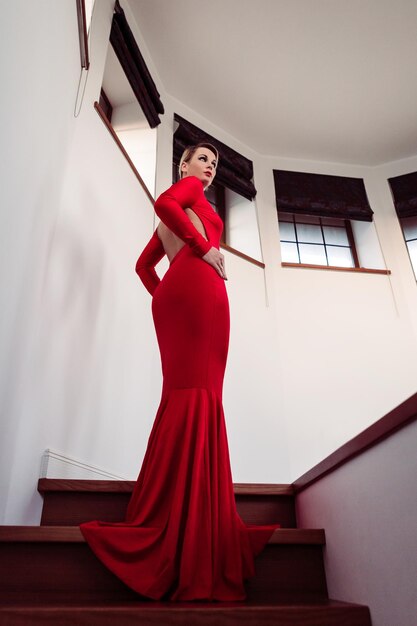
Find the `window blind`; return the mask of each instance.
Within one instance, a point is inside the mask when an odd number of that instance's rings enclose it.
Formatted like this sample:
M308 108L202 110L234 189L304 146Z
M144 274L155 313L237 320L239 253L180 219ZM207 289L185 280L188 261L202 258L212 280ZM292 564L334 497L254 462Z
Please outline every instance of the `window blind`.
M391 189L397 214L400 218L413 217L417 216L417 172L410 173L388 179Z
M289 171L283 170L273 170L277 210L285 212L364 221L372 221L373 212L369 204L364 184L363 179L357 178Z
M137 99L151 128L155 128L161 122L159 115L164 113L164 108L158 91L137 44L133 34L126 19L124 12L117 0L115 5L110 36L110 41L117 57L123 69Z
M174 161L178 166L182 153L186 147L203 142L211 143L219 152L220 157L215 181L250 200L256 196L256 190L252 181L253 175L253 162L207 133L175 113L174 120L179 124L174 134Z

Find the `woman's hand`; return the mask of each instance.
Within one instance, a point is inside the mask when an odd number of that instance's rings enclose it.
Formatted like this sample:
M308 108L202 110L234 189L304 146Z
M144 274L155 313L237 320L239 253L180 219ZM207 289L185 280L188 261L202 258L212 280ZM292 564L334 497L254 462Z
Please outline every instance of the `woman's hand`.
M217 248L211 247L209 251L201 258L214 268L217 272L223 279L227 280L225 269L225 265L224 256Z

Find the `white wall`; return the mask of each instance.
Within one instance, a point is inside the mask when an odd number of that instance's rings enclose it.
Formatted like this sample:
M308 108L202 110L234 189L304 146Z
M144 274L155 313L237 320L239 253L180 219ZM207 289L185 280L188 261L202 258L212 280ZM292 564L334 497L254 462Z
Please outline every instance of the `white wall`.
M42 282L47 271L47 255L59 209L62 185L74 125L73 110L80 70L80 60L75 2L64 0L58 4L52 0L33 3L18 0L7 5L7 18L1 21L1 67L2 87L1 110L1 181L0 272L2 288L0 334L1 469L0 474L0 503L5 506L10 492L10 501L19 501L19 518L25 518L24 509L29 506L33 489L27 489L28 482L33 487L38 469L38 450L24 479L23 497L13 492L15 485L12 478L17 467L24 461L18 454L18 441L31 440L32 428L27 428L26 419L33 420L33 415L26 415L29 384L36 371L37 362L33 360L33 348L37 337L40 320Z
M225 405L232 450L239 449L232 456L235 480L283 482L294 479L347 440L354 436L416 391L417 367L416 359L417 288L388 187L387 177L417 168L417 158L373 168L333 163L304 162L286 158L263 157L165 92L163 99L166 112L159 130L157 190L161 191L171 183L172 133L172 114L176 112L252 160L257 190L256 206L265 272L230 254L226 255L229 274L228 287L232 313L232 340L225 386ZM362 238L372 239L372 253L364 258L374 267L388 266L393 275L360 274L284 268L280 267L279 238L272 171L273 167L339 175L363 177L370 202L375 214L372 233L361 232ZM258 452L254 457L250 440L257 441Z
M291 480L295 479L337 448L414 393L417 385L416 339L415 326L417 319L417 291L415 281L386 180L393 167L368 168L330 163L305 162L280 158L260 159L256 167L257 179L261 169L264 210L269 209L270 226L263 236L264 258L271 267L271 278L275 286L276 325L279 347L279 368L276 373L275 390L282 403L281 418L285 419L291 467ZM375 226L387 267L392 271L391 276L280 267L278 255L279 241L272 172L273 168L362 177L374 212ZM402 163L402 168L416 167L416 158Z
M160 396L161 378L158 353L150 313L150 298L138 280L133 268L138 254L151 235L154 223L152 207L92 106L99 93L104 68L113 2L96 3L91 29L91 65L80 115L74 120L73 111L79 74L79 52L75 9L72 0L53 10L51 2L43 3L44 13L28 16L26 26L34 41L30 47L39 49L33 68L28 59L21 59L31 76L33 91L40 94L34 104L32 125L26 125L10 179L10 195L19 180L21 196L13 198L20 213L4 214L23 241L13 241L19 271L7 276L15 291L8 300L10 313L1 330L10 340L3 370L5 439L2 503L4 523L37 523L41 501L35 490L43 451L48 448L114 474L134 478L138 472ZM258 351L272 333L273 315L266 309L262 269L230 260L230 284L240 285L231 304L237 322L232 331L231 362L236 379L226 382L225 403L235 481L274 481L278 449L281 472L287 477L288 459L283 439L276 436L275 407L271 377L274 370L266 359L254 369L247 364L256 362ZM173 107L162 93L167 112L158 133L158 192L171 184L172 126ZM56 76L43 77L50 69L44 63L51 20L62 20L62 30L69 34L55 41ZM20 184L26 146L36 140L31 156L36 166L25 188ZM35 219L44 238L23 237L22 229ZM16 90L15 100L20 102L27 89L10 74ZM258 331L248 337L247 328L258 316L262 321ZM43 133L49 126L54 149L51 155ZM239 345L249 361L239 360ZM36 186L41 186L46 199L36 194ZM147 59L158 85L157 71ZM241 301L245 303L245 316L239 310ZM42 116L42 107L47 106L47 120ZM13 21L20 22L18 7ZM174 107L183 115L186 107ZM245 299L248 292L253 294L249 302ZM265 398L259 407L257 397ZM265 451L264 434L269 444Z
M121 475L136 476L157 404L159 385L159 366L149 311L150 299L141 287L133 268L139 252L153 231L153 209L92 106L99 94L112 15L112 0L96 3L91 30L91 67L79 118L73 117L80 68L78 34L74 0L57 4L51 1L38 3L35 9L14 5L7 28L22 34L22 40L10 42L30 56L21 58L8 80L13 91L10 105L21 115L8 117L17 121L10 134L9 149L13 157L5 184L11 198L2 205L12 209L2 215L9 229L1 232L4 239L2 268L10 285L1 328L5 341L2 381L4 385L2 444L2 518L5 523L38 521L41 501L35 490L43 451L49 447ZM30 124L28 112L21 103L30 104Z
M152 207L92 106L98 96L103 75L112 11L112 0L97 1L91 28L91 66L80 116L72 117L80 69L75 2L44 0L31 8L21 1L11 6L4 42L8 58L17 58L13 70L6 69L4 87L7 127L4 132L8 169L5 174L2 209L2 278L7 289L1 326L3 446L0 488L4 523L37 523L41 503L35 489L42 453L47 447L113 474L134 478L138 472L159 399L161 382L159 360L150 311L150 298L134 274L135 260L152 233L154 222ZM165 92L140 33L125 10L167 110L157 131L157 194L171 184L173 116L174 110L254 161L257 212L265 271L226 252L232 320L230 355L226 374L224 399L234 482L289 482L415 391L416 369L416 285L385 180L388 172L417 165L414 161L374 169L262 157ZM364 177L387 265L393 272L391 277L281 268L272 172L274 166ZM30 122L26 103L31 105Z
M330 598L367 604L370 608L373 626L415 626L417 607L417 559L417 538L416 533L417 501L415 495L415 483L417 472L417 458L415 452L417 444L417 422L414 422L317 482L297 496L297 515L299 526L305 528L324 527L326 531L325 565Z
M146 186L152 195L155 196L155 172L157 140L157 131L148 127L144 128L132 128L121 130L115 128L117 135L127 152L135 167L139 172Z

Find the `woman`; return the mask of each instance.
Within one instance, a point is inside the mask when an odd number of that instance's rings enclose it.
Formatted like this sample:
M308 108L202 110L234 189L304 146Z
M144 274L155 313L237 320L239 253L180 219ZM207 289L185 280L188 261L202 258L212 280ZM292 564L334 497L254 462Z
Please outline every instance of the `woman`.
M102 562L129 586L142 595L153 599L234 601L245 599L244 580L254 574L253 558L264 546L277 526L247 527L236 512L222 402L222 390L229 340L229 310L225 282L224 256L218 250L223 223L204 196L204 191L214 179L218 161L217 149L205 143L188 148L180 159L180 180L156 199L155 210L161 222L137 261L136 271L153 298L152 310L162 363L163 381L162 395L140 473L123 523L90 522L81 526L85 539ZM171 263L161 282L154 267L166 253Z

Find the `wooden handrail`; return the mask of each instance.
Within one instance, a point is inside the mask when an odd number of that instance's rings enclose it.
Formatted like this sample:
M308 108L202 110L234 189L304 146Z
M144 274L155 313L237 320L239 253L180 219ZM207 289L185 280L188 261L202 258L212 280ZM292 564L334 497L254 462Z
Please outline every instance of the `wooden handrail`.
M304 474L294 481L293 485L296 494L311 485L357 456L363 453L374 446L417 419L417 393L416 393L355 437L343 445Z

